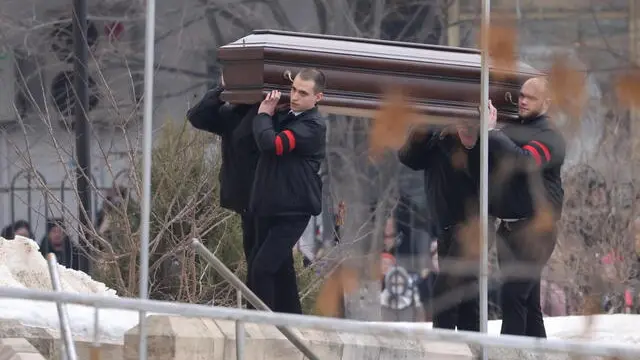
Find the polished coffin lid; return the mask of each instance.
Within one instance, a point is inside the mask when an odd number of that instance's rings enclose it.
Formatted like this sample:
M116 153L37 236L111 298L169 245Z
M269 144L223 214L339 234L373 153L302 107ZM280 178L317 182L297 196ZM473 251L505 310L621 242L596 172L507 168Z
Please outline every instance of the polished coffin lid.
M291 77L304 67L314 67L323 71L327 77L327 88L320 109L329 113L362 116L370 116L379 106L385 90L398 86L409 91L411 105L420 111L437 116L461 118L478 118L478 106L480 102L480 79L481 57L479 51L472 49L302 33L268 30L256 30L249 35L218 49L218 59L223 67L226 89L222 94L223 100L233 103L255 103L261 101L268 91L275 89L288 93L291 83ZM540 74L537 70L523 63L519 63L517 72L500 71L493 69L490 84L490 97L499 111L500 119L516 117L519 86L527 79Z

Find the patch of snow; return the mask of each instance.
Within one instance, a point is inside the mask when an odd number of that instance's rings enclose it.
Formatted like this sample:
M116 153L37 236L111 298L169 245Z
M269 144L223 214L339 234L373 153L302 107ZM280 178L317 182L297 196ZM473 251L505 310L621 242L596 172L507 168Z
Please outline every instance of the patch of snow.
M46 290L52 290L46 261L38 251L38 245L32 240L20 237L13 240L7 240L0 237L0 286ZM46 328L59 332L59 325L56 305L52 303L29 300L0 299L0 319L16 319L25 325ZM588 335L589 339L601 340L622 343L640 344L640 315L616 314L618 315L595 315L592 329ZM138 324L138 311L101 309L99 311L100 339L104 342L123 342L124 333ZM103 284L90 278L87 274L59 266L60 275L64 291L97 294L105 296L117 297L116 292ZM584 331L587 319L583 316L570 316L568 317L546 317L545 322L548 338L573 339L584 338ZM89 340L93 339L94 325L94 308L80 305L67 305L73 337ZM488 327L489 333L496 336L500 334L501 320L489 321ZM428 327L432 327L432 323L424 323Z
M39 247L35 241L17 235L14 240L7 240L0 237L0 286L53 291L47 263L39 251ZM0 318L18 320L25 325L47 328L59 332L59 321L55 303L28 300L8 299L0 299ZM138 324L138 311L102 309L99 312L100 338L105 341L122 341L124 333ZM117 297L116 292L82 272L71 269L58 265L59 272L63 290L67 292L100 295L112 297ZM85 306L68 304L67 308L72 332L75 337L87 339L92 339L94 332L94 308Z
M587 339L602 340L613 343L632 344L640 344L640 315L630 314L613 314L609 315L595 315L592 317L593 323L590 328L590 330L585 336L585 329L587 324L588 318L584 316L544 317L545 326L548 338L556 339L589 340ZM502 320L492 320L488 322L488 334L497 336L500 335ZM431 322L428 322L424 324L428 329L433 327Z

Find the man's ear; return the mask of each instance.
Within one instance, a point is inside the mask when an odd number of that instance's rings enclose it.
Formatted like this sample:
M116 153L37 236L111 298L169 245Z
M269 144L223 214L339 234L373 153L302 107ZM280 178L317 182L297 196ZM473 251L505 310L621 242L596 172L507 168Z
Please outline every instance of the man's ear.
M324 96L322 92L318 92L320 93L316 93L315 96L316 103L320 102L323 98Z

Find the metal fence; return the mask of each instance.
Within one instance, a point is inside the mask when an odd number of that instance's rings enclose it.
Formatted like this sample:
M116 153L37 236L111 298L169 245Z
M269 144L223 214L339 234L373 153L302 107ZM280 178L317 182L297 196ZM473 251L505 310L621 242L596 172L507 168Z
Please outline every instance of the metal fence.
M12 177L8 186L0 187L0 203L9 216L2 216L6 223L1 225L0 228L12 226L19 220L26 220L29 224L34 240L43 239L47 234L47 223L52 220L61 222L70 241L71 255L66 264L71 268L79 270L82 255L84 251L77 235L79 227L79 223L77 215L78 199L74 185L74 179L67 174L59 181L50 183L40 171L26 170L21 170ZM90 195L92 199L92 208L89 215L97 227L96 218L103 203L101 192L123 187L124 179L128 177L129 169L123 169L115 174L110 185L100 184L92 175L90 183L93 187Z
M499 337L481 333L438 329L431 329L421 323L390 323L368 322L302 315L296 315L232 308L141 299L109 297L98 295L61 292L59 288L55 257L48 258L54 291L44 291L18 288L0 287L0 297L53 302L59 304L58 310L62 335L69 334L68 316L64 304L67 303L90 306L100 309L121 309L191 317L201 317L236 321L237 325L245 322L276 325L299 348L311 359L316 359L306 344L289 331L288 327L310 328L328 331L339 331L351 333L434 341L461 342L488 347L507 348L549 353L564 353L634 359L640 357L640 345L609 344L587 341L543 339L505 335ZM260 302L240 281L232 272L194 239L193 245L223 276L238 288L260 309ZM67 335L63 339L68 358L73 359L76 355L71 337Z
M147 359L147 346L146 311L183 316L201 317L270 324L282 327L291 326L383 336L405 337L454 342L464 342L489 347L501 347L544 352L566 352L587 355L636 358L640 358L640 346L598 343L586 341L555 340L508 336L495 337L487 334L488 298L488 259L487 168L488 148L487 137L489 61L488 56L488 33L490 0L482 0L482 32L481 111L481 166L482 170L481 185L481 215L482 265L480 269L481 333L461 332L446 330L429 329L423 324L376 323L297 315L189 304L148 300L149 265L148 261L149 245L149 227L151 208L151 162L154 70L156 1L150 0L146 2L145 56L144 78L143 161L142 220L140 266L140 299L131 299L72 293L43 291L16 288L0 287L0 297L46 301L58 303L72 303L102 308L116 308L140 311L140 332L139 351L141 360ZM86 15L86 4L78 0L79 7ZM65 317L64 307L59 307L61 319ZM64 180L59 191L64 192L66 187ZM48 201L44 201L47 207L44 213L48 216ZM483 351L483 359L487 357L486 351ZM82 38L80 33L75 39ZM54 278L54 289L57 284Z
M69 179L69 174L65 175L60 182L49 182L43 174L37 171L27 170L21 170L13 176L8 186L0 187L0 194L8 195L8 202L9 224L13 224L19 219L23 219L33 226L35 223L52 218L74 218L77 211L77 203L73 179ZM93 207L91 213L93 221L100 208L99 192L111 189L129 174L129 169L124 169L115 174L111 185L99 185L95 177L91 176L91 182L94 186L91 194Z

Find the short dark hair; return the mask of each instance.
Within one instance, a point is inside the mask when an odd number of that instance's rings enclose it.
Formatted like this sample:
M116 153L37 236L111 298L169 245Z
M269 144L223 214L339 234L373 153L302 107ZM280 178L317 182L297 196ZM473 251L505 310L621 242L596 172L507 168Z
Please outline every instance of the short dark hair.
M317 69L313 68L305 68L301 70L297 74L302 80L309 81L314 81L315 86L314 87L314 91L317 93L324 92L326 85L326 77L323 72Z

